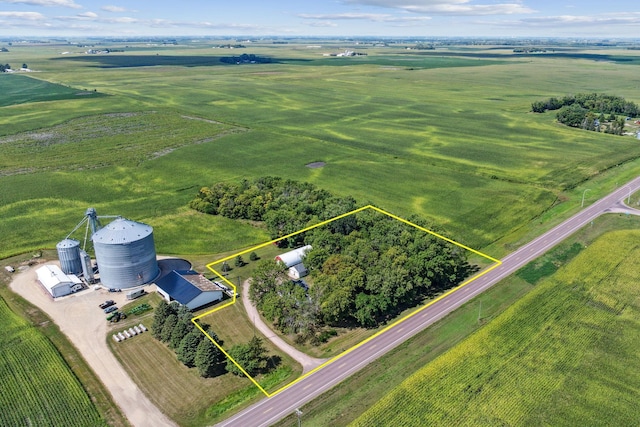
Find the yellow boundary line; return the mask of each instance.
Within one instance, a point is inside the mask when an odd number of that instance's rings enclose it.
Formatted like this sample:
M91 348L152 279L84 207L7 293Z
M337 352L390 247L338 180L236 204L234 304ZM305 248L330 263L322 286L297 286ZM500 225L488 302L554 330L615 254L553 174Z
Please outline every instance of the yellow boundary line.
M367 205L301 230L250 248L235 254L207 264L208 268L223 281L230 285L233 290L233 296L231 301L193 318L191 320L201 332L219 348L221 352L237 366L244 375L248 378L268 397L272 397L328 365L336 361L390 329L416 315L442 299L455 292L501 265L501 261L443 236L439 234L371 205ZM232 358L200 325L197 321L201 318L232 305L236 302L238 292L236 286L216 270L213 265L221 263L272 244L276 242L302 233L367 209L373 210L425 232L494 262L493 265L468 279L456 287L446 292L428 303L391 324L361 342L346 350L272 393L269 393Z

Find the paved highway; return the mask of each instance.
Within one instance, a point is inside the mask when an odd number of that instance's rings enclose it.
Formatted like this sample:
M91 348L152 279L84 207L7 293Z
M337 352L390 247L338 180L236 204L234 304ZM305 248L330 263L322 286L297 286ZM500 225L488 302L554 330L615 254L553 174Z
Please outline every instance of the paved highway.
M567 220L502 259L502 264L463 287L449 294L428 307L417 312L376 337L343 355L284 390L270 398L266 398L220 424L222 426L268 426L288 415L373 361L451 312L504 278L512 274L527 263L543 254L579 229L607 211L620 207L619 202L640 189L640 176L591 205L585 208Z

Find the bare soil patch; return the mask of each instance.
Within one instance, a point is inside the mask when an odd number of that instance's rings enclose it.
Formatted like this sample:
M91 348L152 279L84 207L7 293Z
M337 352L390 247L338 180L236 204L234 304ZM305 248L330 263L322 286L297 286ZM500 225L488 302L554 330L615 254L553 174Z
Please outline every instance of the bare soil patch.
M318 162L314 162L306 164L305 166L309 168L315 169L316 168L321 168L325 166L326 164L325 162L319 161Z

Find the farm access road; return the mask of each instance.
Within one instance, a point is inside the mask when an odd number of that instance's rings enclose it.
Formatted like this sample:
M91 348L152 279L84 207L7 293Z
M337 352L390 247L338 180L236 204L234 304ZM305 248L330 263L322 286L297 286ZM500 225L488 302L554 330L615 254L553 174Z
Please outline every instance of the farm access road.
M242 296L242 302L248 316L253 322L257 329L275 345L281 350L285 352L303 367L303 373L309 372L330 359L324 359L314 358L298 350L287 343L274 332L262 319L259 314L255 305L250 301L249 294L249 282L248 280L243 283L241 294Z
M614 212L632 214L640 214L637 210L628 208L621 202L630 194L640 189L640 177L637 177L560 224L502 259L501 265L483 274L475 280L440 299L428 307L419 310L379 335L329 362L300 380L269 398L265 398L241 412L219 424L223 426L268 426L293 413L301 406L319 396L365 366L461 306L468 301L543 254L582 227L586 225L602 214Z
M41 265L36 265L16 275L10 285L11 290L24 298L45 312L76 347L83 357L111 394L113 399L133 426L159 426L168 427L176 425L152 403L131 378L118 361L109 348L106 341L109 328L103 310L97 306L108 299L114 300L119 307L127 303L125 292L111 293L104 289L95 290L91 288L54 300L48 292L37 282L36 269ZM60 264L56 261L47 261L47 264ZM151 291L152 287L147 287L146 291ZM116 323L115 332L119 330Z

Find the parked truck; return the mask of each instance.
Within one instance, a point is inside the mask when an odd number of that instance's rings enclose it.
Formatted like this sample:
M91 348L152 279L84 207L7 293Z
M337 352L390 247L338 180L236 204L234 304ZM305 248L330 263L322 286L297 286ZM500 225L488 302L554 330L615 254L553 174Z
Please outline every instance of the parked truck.
M142 296L146 294L146 291L143 289L136 289L138 290L133 290L129 292L126 294L126 298L129 300L133 300Z

